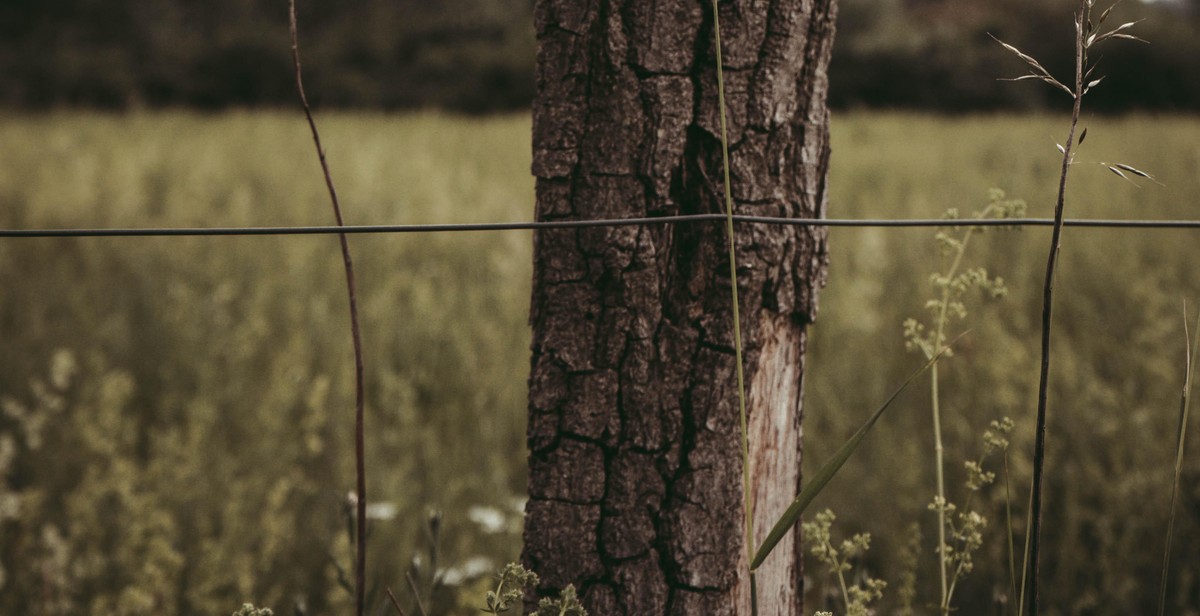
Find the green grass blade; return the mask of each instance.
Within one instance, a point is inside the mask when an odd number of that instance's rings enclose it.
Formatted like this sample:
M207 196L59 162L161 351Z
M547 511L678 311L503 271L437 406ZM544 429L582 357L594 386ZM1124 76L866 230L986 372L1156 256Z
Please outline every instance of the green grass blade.
M1025 535L1023 545L1023 554L1017 616L1024 616L1026 607L1026 589L1029 578L1031 534L1030 530L1032 526L1033 512L1032 508L1033 496L1033 489L1031 485L1027 502L1025 524Z
M732 324L733 330L738 398L744 522L744 539L747 558L752 557L755 552L753 541L754 533L753 519L754 507L749 460L748 421L747 417L739 301L735 233L733 218L733 201L731 187L726 103L718 1L712 0L715 55L719 104L725 210L731 284ZM751 615L757 616L757 587L755 573L751 570L750 575L751 597Z
M949 347L947 347L927 361L923 366L909 376L851 437L817 472L812 480L803 488L798 496L774 525L758 549L751 563L751 570L757 569L780 541L800 519L806 508L829 483L844 464L851 456L876 422L893 403L915 380L936 363Z
M1017 584L1016 580L1014 530L1012 512L1011 478L1008 463L1008 451L1005 449L1004 456L1005 505L1005 514L1007 534L1008 562L1009 567L1010 597L1017 598Z
M1182 390L1177 435L1177 447L1168 517L1167 531L1163 556L1158 607L1157 615L1162 616L1165 609L1170 557L1173 541L1175 517L1185 449L1190 407L1190 397L1193 380L1195 360L1200 342L1200 315L1198 315L1194 338L1186 355L1184 385ZM1188 339L1186 305L1185 305L1184 328L1186 344Z

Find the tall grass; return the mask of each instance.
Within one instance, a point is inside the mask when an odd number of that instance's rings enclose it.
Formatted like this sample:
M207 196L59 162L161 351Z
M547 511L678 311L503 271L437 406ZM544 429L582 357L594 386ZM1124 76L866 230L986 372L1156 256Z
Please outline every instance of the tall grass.
M1054 295L1062 237L1068 177L1075 162L1075 149L1082 146L1087 134L1087 128L1083 128L1076 139L1084 97L1095 87L1101 84L1105 77L1095 72L1100 63L1089 61L1092 48L1108 41L1128 40L1146 43L1129 32L1137 22L1127 22L1117 26L1104 26L1116 3L1102 10L1093 22L1094 0L1079 0L1074 16L1074 73L1073 86L1062 83L1036 59L1005 42L996 40L1007 50L1024 62L1029 72L1011 81L1033 80L1043 82L1066 93L1073 101L1066 140L1056 145L1062 156L1054 214L1054 221L1043 282L1040 365L1034 444L1029 520L1026 542L1026 559L1023 570L1019 612L1027 605L1030 615L1038 615L1041 556L1041 528L1043 517L1044 475L1046 455L1046 444ZM1125 163L1102 164L1119 177L1129 179L1125 172L1153 180L1149 175ZM1026 604L1025 582L1029 587L1028 600Z
M161 613L224 613L244 599L287 613L298 595L314 614L349 611L329 555L350 564L341 504L353 478L347 426L337 416L352 404L340 262L327 237L0 241L0 396L36 406L30 380L49 383L55 349L71 350L78 364L69 405L43 427L43 448L30 451L9 415L0 418L0 436L15 439L20 467L3 473L0 486L25 504L0 537L0 561L7 573L0 612L29 613L41 596L58 597L77 614L164 571L174 572ZM391 584L405 578L429 507L444 511L440 562L458 572L476 555L499 565L517 556L520 536L511 501L523 495L530 239L526 231L497 234L361 236L355 241L369 369L366 404L380 413L367 438L373 502L395 504L395 518L371 520L371 578ZM1046 522L1043 609L1048 613L1140 612L1157 600L1162 545L1164 516L1148 514L1145 504L1165 501L1161 476L1176 460L1180 361L1160 351L1178 347L1178 297L1200 295L1193 232L1080 230L1063 246L1050 428L1072 436L1047 444L1055 463ZM0 224L10 227L325 224L329 208L299 113L61 113L0 118ZM1052 202L1060 116L961 116L853 113L833 117L832 216L934 217L995 185L1029 200L1031 215L1046 215ZM358 223L527 220L533 210L526 119L334 113L323 116L322 135ZM942 258L924 230L832 229L830 276L806 360L806 477L810 476L913 369L897 325L927 298L922 279ZM947 459L969 459L976 437L995 416L1026 417L1032 397L1045 228L976 237L971 248L984 266L1005 273L1010 294L1004 305L978 308L971 336L955 346L957 379L942 381L942 404L968 410L943 417ZM923 537L937 535L925 510L934 468L926 463L931 420L920 395L899 400L819 498L848 530L873 532L865 569L892 580L909 542L909 522L924 518ZM1191 117L1109 117L1089 131L1087 145L1153 171L1165 187L1139 190L1098 166L1080 166L1068 191L1076 216L1194 218L1200 186L1200 123ZM989 613L996 581L1008 578L1007 548L988 542L954 596L961 613ZM1188 484L1200 474L1200 460L1183 457L1173 553L1200 553L1200 509ZM1197 564L1179 557L1171 569L1167 613L1195 609ZM430 613L469 613L492 581L464 580L462 603L444 587ZM1014 486L1029 481L1031 422L1018 418L1010 460ZM105 569L58 568L59 557L104 564ZM77 592L62 593L55 571L75 576ZM115 443L78 439L108 433L131 436ZM1003 500L987 499L991 519L1003 519ZM107 528L112 550L88 550ZM947 467L947 482L961 482L960 470ZM75 470L95 467L87 486Z
M1135 610L1155 600L1129 571L1151 575L1160 565L1144 546L1161 542L1161 530L1136 502L1158 502L1164 496L1144 479L1168 463L1166 442L1174 443L1173 423L1160 412L1177 404L1177 363L1156 351L1176 344L1177 297L1196 292L1200 277L1183 263L1194 256L1186 234L1117 234L1078 231L1065 249L1058 283L1065 299L1060 302L1052 393L1064 415L1050 426L1071 439L1049 446L1060 478L1051 482L1057 502L1046 513L1057 534L1047 540L1043 607L1050 612L1095 609L1102 601ZM937 216L939 206L965 206L954 194L976 194L995 183L1030 200L1032 215L1044 215L1053 198L1053 132L1061 117L949 119L906 115L887 117L861 115L835 122L831 204L853 211L884 211L897 216ZM897 307L923 303L914 272L936 268L939 252L913 243L916 232L832 230L830 284L823 296L823 310L813 332L806 418L807 477L834 448L815 435L846 434L855 426L849 417L904 376L892 360L866 371L851 369L834 357L898 353L902 338L886 330L905 316ZM973 320L977 327L960 352L959 379L943 385L942 400L968 412L946 418L947 459L970 459L964 447L995 416L1025 417L1036 383L1018 372L1036 361L1037 260L1048 232L1030 229L1014 235L978 238L983 264L1005 272L1011 294L1003 309L986 305ZM1078 217L1192 217L1200 150L1187 141L1197 135L1184 118L1107 118L1092 128L1086 144L1095 151L1121 151L1124 158L1163 172L1165 188L1139 190L1096 166L1080 166L1070 192ZM912 466L930 456L916 435L930 433L931 422L901 408L880 423L875 438L890 443L862 451L823 500L849 529L871 530L875 538L871 562L881 570L895 570L904 548L904 524L920 516L933 474ZM1008 578L1005 545L985 545L976 571L957 593L966 614L992 610L991 597L1012 594L991 584ZM1029 481L1031 421L1019 419L1010 463L1015 486ZM1004 520L1004 502L987 502L993 520ZM1022 155L1022 143L1046 143L1040 154ZM1162 140L1157 154L1144 146L1141 139ZM1131 563L1126 570L1105 562ZM924 536L937 535L929 523Z
M179 238L138 241L38 241L1 244L0 397L37 407L29 379L45 381L51 356L60 348L77 359L79 378L62 414L43 428L46 446L34 451L7 418L0 431L16 439L18 467L4 476L4 491L25 501L19 522L6 525L0 559L8 574L0 612L31 613L42 595L72 601L75 614L107 596L119 597L142 569L164 566L152 560L138 563L139 540L125 536L111 554L90 555L90 520L132 533L131 519L174 521L157 534L180 576L161 590L174 599L164 612L224 613L240 597L287 612L296 596L313 612L348 611L335 564L353 570L341 507L353 484L352 432L343 420L353 392L338 248L318 238L228 238L214 242ZM524 420L530 249L528 233L497 236L374 237L357 240L366 354L372 363L366 405L377 410L375 427L367 433L373 503L393 506L372 509L370 583L403 580L429 508L445 510L442 566L452 569L480 556L498 564L514 558L519 540L519 500L524 493ZM213 116L166 114L122 117L83 114L27 117L2 124L5 141L24 154L4 165L1 216L6 226L322 223L329 214L321 178L315 173L301 115L283 114ZM469 120L426 114L404 117L332 115L322 128L327 146L338 158L344 190L363 221L523 218L519 205L533 200L526 160L485 156L483 148L501 149L528 134L525 119ZM134 436L104 449L125 474L100 474L87 486L73 471L99 461L74 442L102 418ZM97 556L107 569L64 568L64 586L36 584L30 576L54 573L41 539L57 528L68 561ZM93 506L93 518L69 513L106 489L138 496L123 509ZM409 147L422 147L426 157L413 160Z

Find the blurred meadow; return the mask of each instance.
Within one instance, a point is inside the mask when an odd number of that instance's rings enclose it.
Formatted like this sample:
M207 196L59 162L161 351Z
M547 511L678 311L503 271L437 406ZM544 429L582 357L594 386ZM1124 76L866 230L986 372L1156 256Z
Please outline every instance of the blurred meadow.
M249 600L285 613L302 604L309 614L345 613L352 599L338 578L350 576L347 497L352 488L353 367L340 256L333 236L5 240L0 251L0 614L221 614ZM404 573L412 570L431 613L472 614L495 568L519 556L525 455L524 434L531 241L528 231L480 233L352 236L366 345L370 578L377 607L385 584L409 598ZM1069 228L1059 271L1051 407L1044 603L1048 614L1142 613L1156 601L1184 366L1183 304L1200 305L1196 231ZM6 113L0 120L0 228L330 224L329 207L302 115L279 112ZM1049 115L969 115L950 118L910 113L856 112L835 115L830 217L938 217L950 207L966 216L986 205L991 187L1028 201L1030 216L1050 216L1065 118ZM464 117L431 112L397 115L340 112L318 117L349 224L528 220L532 211L528 119L523 116ZM901 322L922 314L940 258L931 229L833 229L829 278L811 340L806 389L806 463L814 470L923 358L905 350ZM976 458L983 429L1004 415L1017 423L1008 459L1017 526L1025 513L1035 400L1041 280L1049 229L1029 228L978 235L969 259L1008 281L1008 298L970 302L957 355L944 362L942 401L949 485L962 484L962 461ZM862 566L899 588L913 522L925 531L915 576L920 608L936 595L932 445L926 386L908 391L815 506L838 512L837 533L871 532L875 542ZM1078 160L1127 162L1159 178L1136 187L1097 165L1079 164L1071 178L1068 217L1200 219L1200 120L1188 116L1088 117L1089 139ZM1190 447L1181 487L1168 613L1200 614L1200 463ZM1003 480L975 504L992 522L958 599L963 614L994 613L1008 583ZM814 563L810 610L820 606L822 586Z

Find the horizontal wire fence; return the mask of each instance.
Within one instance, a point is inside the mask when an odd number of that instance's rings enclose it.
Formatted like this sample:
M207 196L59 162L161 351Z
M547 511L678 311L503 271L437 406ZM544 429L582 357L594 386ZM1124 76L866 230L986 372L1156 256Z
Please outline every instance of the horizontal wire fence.
M35 229L22 230L0 229L0 238L127 237L229 236L356 234L394 234L497 231L635 226L700 222L723 222L727 218L723 213L611 219L476 223L333 226L297 226L149 228ZM815 227L1017 227L1054 226L1054 220L1050 218L978 219L811 219L734 215L733 220L738 223ZM1183 229L1200 229L1200 220L1150 220L1066 219L1064 226L1099 228Z

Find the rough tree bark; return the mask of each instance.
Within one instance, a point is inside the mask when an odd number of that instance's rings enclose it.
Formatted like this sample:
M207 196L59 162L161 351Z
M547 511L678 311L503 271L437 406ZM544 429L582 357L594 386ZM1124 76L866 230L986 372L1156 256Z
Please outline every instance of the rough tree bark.
M531 450L524 561L541 576L543 595L575 583L593 616L749 614L741 493L738 418L726 237L720 223L538 231L535 238L528 446ZM719 121L710 0L536 0L538 49L533 138L539 220L653 216L722 211ZM720 4L730 125L732 185L736 213L810 218L824 216L829 151L826 72L832 43L836 0L729 0ZM812 321L826 266L825 231L802 227L739 225L736 233L745 349L756 532L760 541L796 493L800 479L801 396L806 325ZM761 614L799 615L803 597L798 532L779 547L759 573Z

